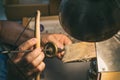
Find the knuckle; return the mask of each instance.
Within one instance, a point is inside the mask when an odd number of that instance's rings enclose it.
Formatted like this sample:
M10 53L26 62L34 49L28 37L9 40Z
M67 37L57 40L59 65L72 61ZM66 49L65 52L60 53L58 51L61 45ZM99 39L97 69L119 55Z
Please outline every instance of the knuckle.
M48 39L51 39L52 37L52 35L50 35L49 34Z
M18 48L18 50L24 50L24 48L21 44Z
M40 48L38 48L28 54L26 57L26 59L30 62L36 58L38 55L39 57L40 52Z
M38 71L43 71L45 67L45 63L43 62L41 62L41 63L37 68Z
M33 66L35 66L35 67L39 65L43 60L44 59L44 55L43 54L39 54L41 55L37 56L37 58L35 58L32 62Z
M30 41L29 39L26 43L26 45L34 45L35 43L32 39Z

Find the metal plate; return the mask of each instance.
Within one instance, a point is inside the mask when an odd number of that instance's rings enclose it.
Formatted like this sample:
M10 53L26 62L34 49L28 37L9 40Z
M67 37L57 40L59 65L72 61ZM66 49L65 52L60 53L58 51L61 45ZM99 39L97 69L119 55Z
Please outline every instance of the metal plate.
M120 71L120 35L118 34L116 34L116 35L112 37L112 38L105 41L99 42L96 43L97 58L98 66L98 72L114 71Z

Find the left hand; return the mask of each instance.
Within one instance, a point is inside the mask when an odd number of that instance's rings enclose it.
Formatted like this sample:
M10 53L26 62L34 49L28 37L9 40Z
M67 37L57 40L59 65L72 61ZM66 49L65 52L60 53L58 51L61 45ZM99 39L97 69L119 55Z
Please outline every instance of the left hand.
M62 34L44 34L42 37L42 43L45 44L48 42L52 42L56 44L57 47L63 49L65 45L71 44L72 42L66 35ZM57 54L58 58L62 59L61 58L63 57L64 53L64 52L59 53Z
M37 48L33 49L33 48L36 44L37 43L37 39L35 38L33 38L25 42L18 47L18 50L22 51L26 50L30 50L30 49L33 51L26 53L19 53L13 54L13 57L12 55L11 59L18 68L24 73L26 77L32 76L34 73L41 72L43 71L45 67L45 63L43 62L44 58L44 54L41 49L42 48Z

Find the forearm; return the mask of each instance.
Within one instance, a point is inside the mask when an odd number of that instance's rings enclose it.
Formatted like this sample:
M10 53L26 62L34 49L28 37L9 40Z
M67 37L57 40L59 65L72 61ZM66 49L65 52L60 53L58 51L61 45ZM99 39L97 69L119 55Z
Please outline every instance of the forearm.
M22 33L25 27L22 26L22 25L15 22L7 21L0 21L0 39L3 43L4 42L8 44L15 45L16 46L17 44L17 46L29 39L33 37L34 37L34 32L32 30L28 29L26 29L24 33L22 35L20 34ZM20 35L22 36L20 38L17 43L16 42L18 38Z

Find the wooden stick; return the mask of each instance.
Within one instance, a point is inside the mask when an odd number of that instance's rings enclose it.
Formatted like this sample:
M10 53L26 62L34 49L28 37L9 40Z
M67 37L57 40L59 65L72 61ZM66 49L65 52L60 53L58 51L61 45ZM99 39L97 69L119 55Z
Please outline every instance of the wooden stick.
M37 12L35 27L35 36L37 39L37 41L36 48L40 48L40 11L38 9Z
M37 39L37 44L35 46L36 48L40 48L40 11L38 9L37 12L35 23L35 36ZM39 72L36 76L36 80L40 80L40 74Z

